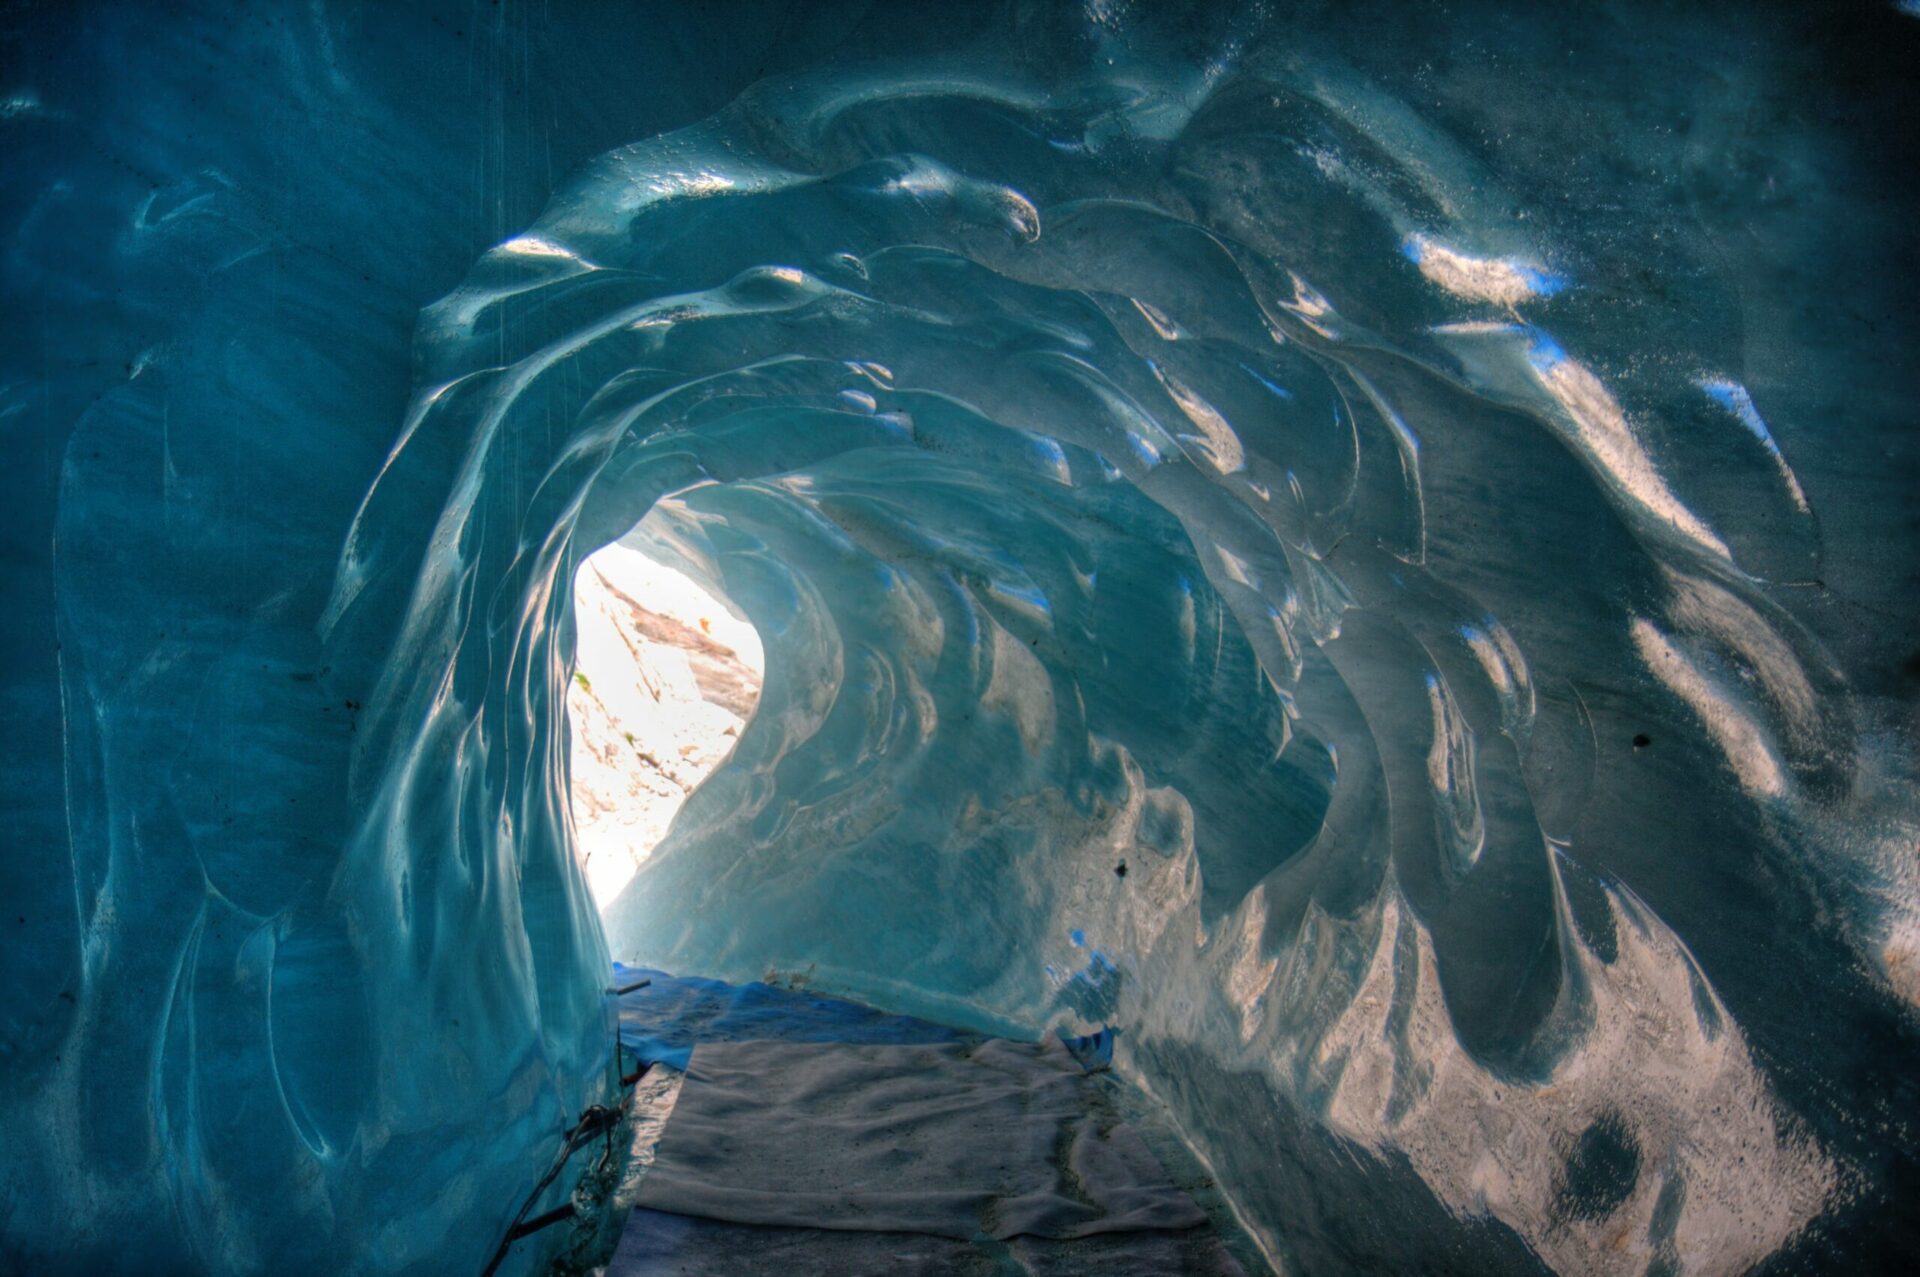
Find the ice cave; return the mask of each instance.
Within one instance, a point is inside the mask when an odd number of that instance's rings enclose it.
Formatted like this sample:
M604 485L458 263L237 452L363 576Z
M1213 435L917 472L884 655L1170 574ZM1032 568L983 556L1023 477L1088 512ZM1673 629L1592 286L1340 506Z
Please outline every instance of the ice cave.
M1391 1273L1758 1274L1910 1272L1920 1263L1920 607L1920 6L1269 0L12 0L0 5L0 926L0 1272L31 1274L974 1274L1017 1277Z

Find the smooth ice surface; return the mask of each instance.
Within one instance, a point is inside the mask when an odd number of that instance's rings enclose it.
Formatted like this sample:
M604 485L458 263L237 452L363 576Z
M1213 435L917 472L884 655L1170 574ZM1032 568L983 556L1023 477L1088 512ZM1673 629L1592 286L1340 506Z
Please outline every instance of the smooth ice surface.
M1290 1270L1730 1272L1761 1263L1854 1271L1911 1259L1919 982L1914 325L1915 19L1894 5L1687 15L1648 5L1526 11L1141 3L765 4L13 7L0 20L1 360L5 981L0 983L0 1260L41 1271L476 1271L573 1118L613 1087L612 956L744 980L775 973L979 1028L1120 1027L1114 1065L1165 1101L1273 1262ZM765 643L766 686L739 743L601 921L570 847L566 718L576 569L643 519L650 548L732 602Z

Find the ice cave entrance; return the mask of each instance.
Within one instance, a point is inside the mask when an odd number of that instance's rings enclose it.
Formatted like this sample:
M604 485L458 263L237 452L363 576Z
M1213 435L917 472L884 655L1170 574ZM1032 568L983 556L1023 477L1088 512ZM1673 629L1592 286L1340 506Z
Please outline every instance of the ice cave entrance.
M756 630L689 577L646 553L644 536L637 532L585 558L576 572L573 595L577 637L576 663L566 699L571 731L571 801L576 847L597 906L604 912L665 837L684 800L730 754L758 699L763 679L763 650Z

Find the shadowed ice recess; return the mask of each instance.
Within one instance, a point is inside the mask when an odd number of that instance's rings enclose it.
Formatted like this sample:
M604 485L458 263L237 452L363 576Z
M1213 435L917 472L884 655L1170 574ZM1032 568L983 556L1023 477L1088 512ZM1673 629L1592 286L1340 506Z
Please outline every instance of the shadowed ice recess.
M613 1086L607 960L746 981L775 972L894 1011L1010 1035L1120 1028L1114 1066L1166 1107L1275 1271L1698 1273L1872 1267L1912 1246L1914 1025L1920 993L1913 416L1907 170L1913 18L1864 8L1813 40L1796 22L1592 14L1309 15L1119 3L987 6L958 17L825 5L751 23L669 7L615 41L589 17L451 7L429 21L289 9L271 29L103 11L97 31L10 70L7 298L40 319L30 355L8 354L0 422L41 448L50 495L21 499L19 649L9 786L11 895L0 1258L53 1265L211 1270L477 1271L565 1125ZM623 536L726 602L765 645L765 684L737 743L600 917L571 848L566 714L578 565ZM404 23L447 100L415 106L380 23ZM202 108L167 38L239 76ZM443 210L449 184L479 191L479 221Z

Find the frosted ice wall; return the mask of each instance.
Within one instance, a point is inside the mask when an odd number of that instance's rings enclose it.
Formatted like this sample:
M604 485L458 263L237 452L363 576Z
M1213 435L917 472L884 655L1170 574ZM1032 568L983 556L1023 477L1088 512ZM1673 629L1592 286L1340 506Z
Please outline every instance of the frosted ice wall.
M1122 1066L1167 1100L1275 1261L1300 1268L1728 1272L1760 1263L1883 1263L1914 1244L1886 1207L1911 1188L1915 861L1911 322L1897 284L1912 268L1907 17L1891 9L1722 23L1643 13L1475 16L1091 4L852 14L821 8L750 37L784 61L711 120L664 134L763 69L704 20L607 34L535 13L435 15L493 53L427 58L448 87L482 81L477 153L459 110L416 105L366 27L317 16L182 41L294 68L291 87L239 77L206 167L181 166L196 134L106 117L104 171L181 172L152 194L48 182L22 203L8 285L40 304L39 372L18 356L16 421L61 424L58 501L36 498L58 549L21 616L22 825L66 856L8 858L23 898L48 906L9 991L9 1048L32 1065L6 1087L8 1241L22 1254L110 1255L105 1229L153 1226L184 1261L239 1268L334 1244L368 1268L466 1264L543 1138L600 1090L599 932L566 852L562 717L572 567L651 509L663 550L736 601L767 643L767 686L742 743L608 917L617 954L728 975L791 971L899 1008L991 1024L1119 1023ZM265 98L311 126L315 153L357 138L351 191L239 108ZM492 197L469 270L434 223L466 163ZM127 345L115 379L45 363L87 321ZM42 87L4 122L58 134L61 105ZM537 216L536 193L598 151ZM57 212L73 197L119 240Z
M8 6L0 17L0 273L7 339L0 343L0 575L0 898L7 906L0 1002L0 1270L41 1273L476 1272L582 1106L608 1093L605 942L564 840L565 778L556 753L564 656L550 653L532 700L511 701L503 683L521 642L566 608L479 620L462 651L395 646L432 526L389 524L395 570L363 591L358 616L321 629L345 534L412 398L411 335L420 308L455 285L480 253L538 214L559 174L609 147L698 119L749 83L770 56L785 10L772 4L701 18L679 6L586 9L554 21L529 6L459 3L386 6L171 4ZM803 59L819 44L789 33L783 52Z

